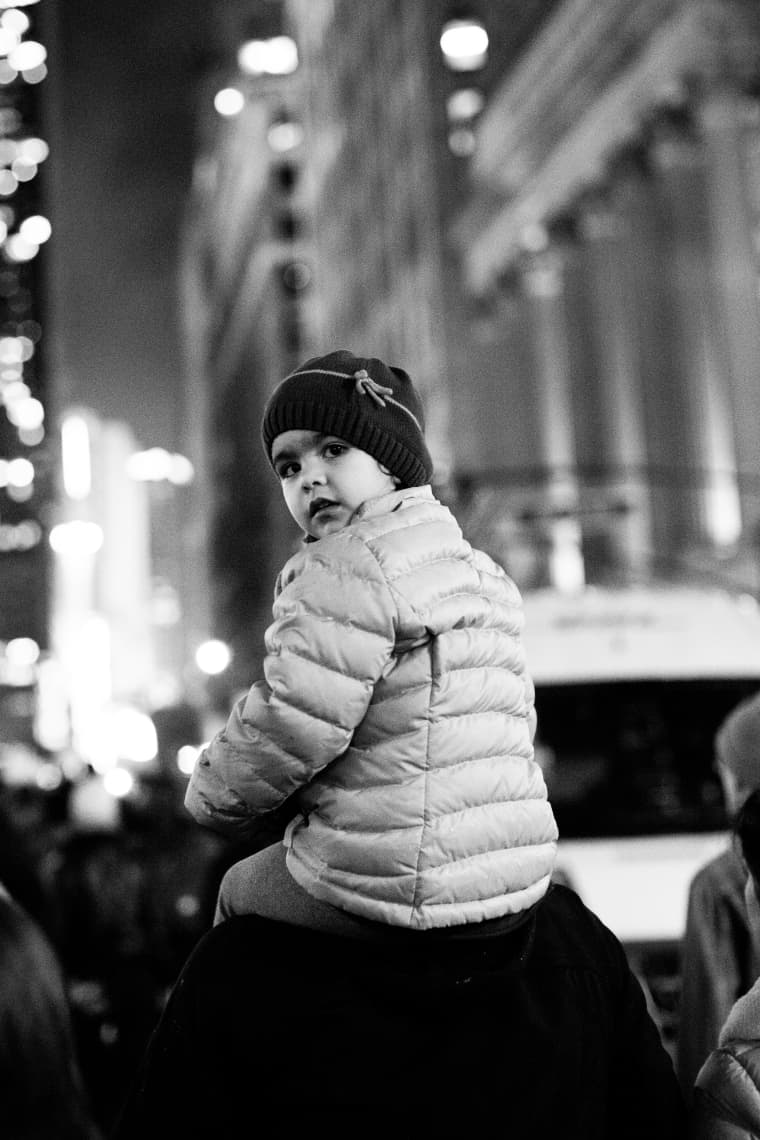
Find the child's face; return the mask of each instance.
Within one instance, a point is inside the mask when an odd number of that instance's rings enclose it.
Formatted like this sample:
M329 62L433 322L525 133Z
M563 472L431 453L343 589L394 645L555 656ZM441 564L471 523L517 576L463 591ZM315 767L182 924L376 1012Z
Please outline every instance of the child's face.
M272 446L272 460L280 482L287 507L297 524L313 538L320 538L338 531L346 526L359 506L368 499L390 492L396 488L397 482L370 454L334 436L301 429L284 432L276 437Z

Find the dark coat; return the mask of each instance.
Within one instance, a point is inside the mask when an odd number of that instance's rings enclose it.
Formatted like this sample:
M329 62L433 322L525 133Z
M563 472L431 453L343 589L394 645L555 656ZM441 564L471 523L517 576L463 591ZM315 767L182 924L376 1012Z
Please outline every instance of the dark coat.
M750 936L744 900L746 873L737 855L731 847L697 871L690 887L685 932L682 951L682 985L677 1064L682 1089L688 1101L699 1070L709 1054L717 1045L720 1030L736 1000L748 991L760 972L760 962Z
M505 930L504 919L446 931L413 932L374 924L371 938L352 939L245 915L220 923L201 940L175 986L125 1110L116 1140L144 1140L151 1137L250 1137L273 1134L267 1125L274 1120L285 1135L296 1122L327 1128L326 1135L492 1135L570 1140L662 1140L684 1136L684 1109L673 1069L618 939L566 888L556 885L519 927Z

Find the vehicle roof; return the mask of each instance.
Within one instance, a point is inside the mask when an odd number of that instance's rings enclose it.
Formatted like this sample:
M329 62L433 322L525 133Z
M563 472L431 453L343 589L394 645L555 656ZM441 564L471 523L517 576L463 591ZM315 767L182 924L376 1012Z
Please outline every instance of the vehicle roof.
M720 590L668 586L625 588L588 587L571 595L548 589L524 593L526 623L524 635L528 668L536 684L626 680L760 678L760 606L754 597Z

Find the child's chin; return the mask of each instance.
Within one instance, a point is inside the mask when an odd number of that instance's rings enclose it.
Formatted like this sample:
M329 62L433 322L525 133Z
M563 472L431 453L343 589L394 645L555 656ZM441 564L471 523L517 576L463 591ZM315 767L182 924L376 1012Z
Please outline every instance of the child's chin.
M324 519L324 522L318 525L310 524L309 531L311 537L317 539L337 533L344 528L345 523L342 519L336 518Z

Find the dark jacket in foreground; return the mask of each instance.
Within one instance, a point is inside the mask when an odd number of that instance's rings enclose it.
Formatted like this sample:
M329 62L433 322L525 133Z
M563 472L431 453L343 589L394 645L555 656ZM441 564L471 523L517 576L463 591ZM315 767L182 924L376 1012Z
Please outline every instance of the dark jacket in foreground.
M326 1135L448 1135L488 1123L487 1135L574 1140L683 1137L683 1105L673 1069L618 941L571 891L557 885L517 928L506 919L440 931L409 931L367 922L368 938L352 939L251 916L232 917L205 935L186 965L153 1038L117 1135L118 1140L175 1137L252 1137L270 1135L273 1121L286 1132L295 1121L328 1128Z

